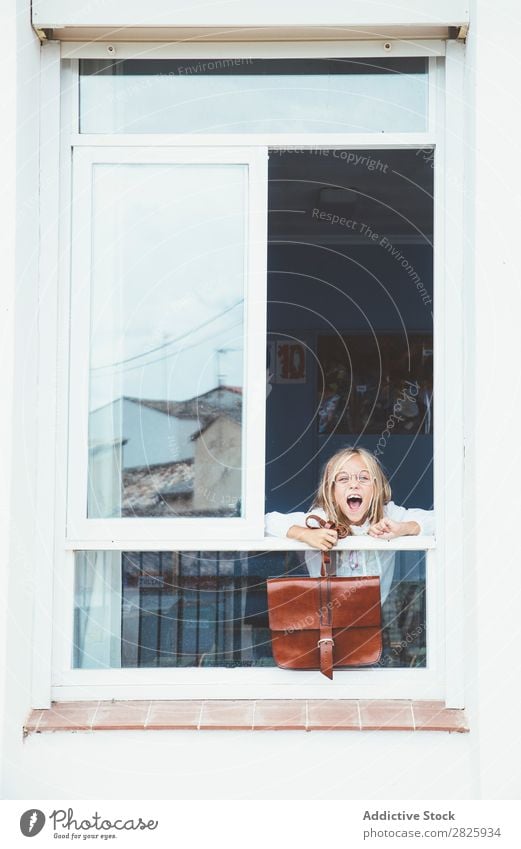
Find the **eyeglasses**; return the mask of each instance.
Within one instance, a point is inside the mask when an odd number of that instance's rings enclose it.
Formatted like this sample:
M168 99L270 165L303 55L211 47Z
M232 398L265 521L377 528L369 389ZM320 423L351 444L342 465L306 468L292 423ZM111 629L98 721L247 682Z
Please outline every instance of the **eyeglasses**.
M370 475L367 471L361 471L361 472L352 474L342 473L335 478L334 483L340 486L344 486L348 484L352 478L359 482L362 486L368 485L372 483L372 479Z

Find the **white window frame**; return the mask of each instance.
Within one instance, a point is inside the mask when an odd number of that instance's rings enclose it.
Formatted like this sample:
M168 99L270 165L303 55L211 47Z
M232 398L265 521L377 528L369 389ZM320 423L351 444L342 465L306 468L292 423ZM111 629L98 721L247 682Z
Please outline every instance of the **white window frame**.
M429 125L426 133L272 136L182 136L148 135L88 136L77 133L77 112L73 107L77 81L77 60L72 60L60 71L60 45L50 44L42 48L41 219L51 223L42 235L40 258L41 288L46 295L41 304L40 366L43 378L39 383L39 461L36 501L37 520L47 551L52 553L39 573L37 590L42 601L35 613L34 707L48 707L50 699L151 698L443 698L449 707L463 707L462 556L463 411L461 389L463 384L462 201L461 183L455 178L463 172L462 125L463 45L447 42L445 64L430 58ZM373 148L432 148L436 149L434 249L435 309L435 389L437 401L434 456L437 538L402 538L392 543L392 549L426 550L428 661L427 669L376 669L339 672L326 687L319 672L297 673L276 669L153 669L71 670L74 551L89 549L150 550L193 550L202 547L199 539L159 539L158 534L135 534L129 529L124 539L111 534L67 534L65 521L68 414L68 384L66 368L69 346L67 317L69 313L71 147L163 148L168 147L225 148L232 143L243 148L282 147ZM221 539L219 535L204 542L205 550L298 550L302 545L286 539ZM389 548L389 544L361 537L341 542L343 548ZM260 52L268 58L284 58L284 45L265 44ZM222 55L239 55L232 45L221 45ZM145 55L147 46L134 44L136 55ZM201 58L201 46L193 46L193 58ZM55 141L61 132L60 162ZM311 55L320 55L320 46L312 45ZM49 622L54 621L54 636L51 642ZM62 121L60 128L60 84ZM353 48L345 45L346 56Z
M110 541L128 544L135 540L161 542L184 540L214 540L259 538L263 533L264 491L264 463L259 463L257 447L264 442L266 382L264 369L266 329L266 267L267 211L265 201L267 181L267 152L259 148L189 147L176 145L81 145L74 146L73 159L72 238L71 278L74 282L71 294L71 332L69 442L68 462L67 537ZM87 518L89 393L90 311L93 201L92 180L93 169L100 164L165 165L190 164L245 165L247 169L245 192L244 320L243 336L245 340L242 433L242 476L241 493L243 516L235 518Z

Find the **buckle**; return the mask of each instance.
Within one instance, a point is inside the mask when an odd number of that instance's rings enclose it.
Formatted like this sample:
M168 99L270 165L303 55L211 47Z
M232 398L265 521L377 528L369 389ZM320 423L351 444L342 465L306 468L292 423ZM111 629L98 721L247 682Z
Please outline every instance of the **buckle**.
M320 644L323 643L332 643L330 644L334 645L334 640L331 638L320 638L318 641L317 646L320 647Z

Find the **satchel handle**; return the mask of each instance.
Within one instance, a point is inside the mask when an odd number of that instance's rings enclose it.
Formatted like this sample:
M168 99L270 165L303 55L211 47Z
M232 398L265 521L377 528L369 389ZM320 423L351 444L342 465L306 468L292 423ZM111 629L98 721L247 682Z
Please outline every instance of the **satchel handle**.
M309 523L312 522L316 522L320 528L322 528L336 531L340 540L346 537L350 534L349 529L343 525L336 525L332 522L324 519L314 514L312 514L306 517L306 526L311 529L317 529L316 525ZM329 551L322 551L322 555L321 576L325 578L328 574L328 567L331 561Z
M309 524L311 520L315 521L319 527L337 531L339 540L350 535L348 528L343 525L336 525L332 522L324 519L314 514L312 514L306 517L306 527L313 529L318 529L313 524Z

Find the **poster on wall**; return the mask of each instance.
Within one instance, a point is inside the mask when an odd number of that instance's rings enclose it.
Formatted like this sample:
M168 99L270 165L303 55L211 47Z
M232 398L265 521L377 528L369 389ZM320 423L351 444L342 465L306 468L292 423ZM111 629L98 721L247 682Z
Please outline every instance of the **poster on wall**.
M306 354L305 347L301 342L289 341L276 341L276 348L275 377L275 382L280 384L295 383L301 384L306 383Z
M318 433L323 434L380 434L387 429L393 433L410 435L433 434L433 360L432 333L409 333L406 339L396 333L362 333L341 337L330 335L319 335L317 342L317 357L319 366L317 374Z

